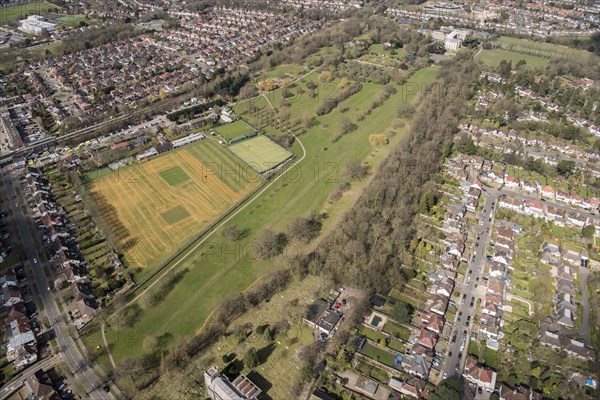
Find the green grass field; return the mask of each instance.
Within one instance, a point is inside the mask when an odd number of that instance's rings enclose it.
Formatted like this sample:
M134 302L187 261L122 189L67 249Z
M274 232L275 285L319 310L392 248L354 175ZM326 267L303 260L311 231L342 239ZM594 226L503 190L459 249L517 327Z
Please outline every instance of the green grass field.
M477 55L477 59L490 66L495 67L499 65L502 60L512 61L513 67L519 60L524 60L530 67L545 67L553 58L569 58L578 59L584 62L592 56L586 51L575 49L565 46L509 37L500 37L495 44L500 47L490 50L483 50Z
M538 57L513 52L501 49L494 49L492 50L483 50L477 55L477 59L487 65L493 67L497 67L502 60L511 61L513 66L521 60L524 60L528 66L536 68L547 66L550 60Z
M217 133L225 139L229 140L235 137L255 132L255 129L254 129L243 121L237 121L227 124L221 125L213 129L217 132Z
M168 169L164 171L159 172L159 175L171 186L178 186L190 180L190 178L181 167L177 166Z
M330 204L327 199L342 179L343 168L349 160L364 160L375 169L390 148L373 149L367 141L371 133L395 133L391 140L397 142L406 128L391 126L400 101L413 101L417 94L409 88L425 85L435 77L438 68L430 67L417 72L382 105L366 116L355 131L332 144L332 137L343 115L353 116L356 111L367 109L371 94L381 90L381 86L364 85L365 89L343 102L342 106L319 118L317 123L299 138L306 149L306 157L275 182L255 201L247 206L227 223L250 233L233 246L218 234L209 237L210 246L201 245L178 265L175 271L189 269L185 277L153 308L145 311L133 328L119 329L112 325L107 334L112 353L117 362L128 356L144 355L143 340L147 334L160 335L169 332L173 337L193 335L198 331L214 309L227 298L242 291L258 279L281 265L280 259L258 261L245 250L251 247L257 235L265 228L282 233L292 219L312 211L327 212L329 216L323 227L324 232L336 224L360 193L354 188L338 202ZM321 100L304 96L291 106L291 110L301 115L305 112L313 113ZM234 109L238 115L242 113L255 126L260 125L260 115L248 113L246 104L240 103ZM96 335L86 339L88 346L93 349L102 339ZM291 149L300 159L303 153L299 144L295 143ZM282 98L278 90L271 99L277 108ZM307 80L318 81L318 72L307 76ZM258 108L266 106L263 102L254 101ZM106 355L99 360L103 365L107 365ZM326 85L319 84L319 89L326 90ZM278 128L271 127L274 133Z
M179 205L165 212L161 213L161 217L164 219L167 224L172 225L176 224L176 223L181 221L190 216L189 212L182 206Z
M256 171L262 173L274 168L292 156L291 153L275 143L265 136L258 136L229 146L229 150Z
M0 8L0 23L4 23L25 18L29 15L43 15L61 8L49 2L35 2L26 4Z
M386 351L367 342L359 352L369 357L386 365L391 366L395 358L393 354Z
M401 339L407 342L410 337L410 329L402 325L396 323L392 321L388 321L383 328L384 332L388 333Z

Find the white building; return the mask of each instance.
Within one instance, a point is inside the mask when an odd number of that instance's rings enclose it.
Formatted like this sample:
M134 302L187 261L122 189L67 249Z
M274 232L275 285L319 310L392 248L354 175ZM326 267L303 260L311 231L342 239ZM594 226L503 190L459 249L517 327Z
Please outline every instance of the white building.
M25 19L21 21L21 25L20 30L31 34L38 35L42 34L44 29L49 33L53 33L55 30L55 24L48 22L43 20L43 17L36 15L30 15Z

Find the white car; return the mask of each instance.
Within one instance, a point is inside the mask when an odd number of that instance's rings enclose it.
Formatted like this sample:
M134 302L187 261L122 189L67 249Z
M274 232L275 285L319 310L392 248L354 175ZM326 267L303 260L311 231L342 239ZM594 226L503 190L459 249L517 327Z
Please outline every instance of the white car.
M34 258L33 261L34 264L37 264L38 262L37 258Z

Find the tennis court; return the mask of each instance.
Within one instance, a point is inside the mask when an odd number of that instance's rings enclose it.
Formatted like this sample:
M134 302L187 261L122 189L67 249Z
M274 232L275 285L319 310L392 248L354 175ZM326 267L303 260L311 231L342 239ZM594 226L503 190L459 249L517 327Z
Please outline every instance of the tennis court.
M248 139L230 146L229 149L239 158L259 173L269 171L288 159L293 156L291 153L272 141L267 136L258 136L251 139Z

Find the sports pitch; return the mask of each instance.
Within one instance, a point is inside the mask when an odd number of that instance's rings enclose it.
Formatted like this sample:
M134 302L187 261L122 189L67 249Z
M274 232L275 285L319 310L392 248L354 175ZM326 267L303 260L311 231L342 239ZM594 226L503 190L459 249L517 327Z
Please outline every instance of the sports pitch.
M259 173L265 172L275 167L292 156L292 154L272 141L266 136L258 136L229 146L229 150Z
M229 124L225 124L214 128L217 133L225 139L228 140L243 135L255 132L255 130L249 125L242 121L236 121Z
M25 18L31 14L44 15L48 13L53 10L57 10L61 8L49 2L32 2L34 3L19 4L0 8L0 23L4 23L16 20Z
M121 244L127 260L132 266L146 269L156 267L172 253L259 184L261 179L250 169L214 141L204 140L157 157L143 164L130 166L93 180L89 187L104 217L108 221Z

